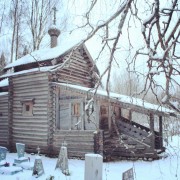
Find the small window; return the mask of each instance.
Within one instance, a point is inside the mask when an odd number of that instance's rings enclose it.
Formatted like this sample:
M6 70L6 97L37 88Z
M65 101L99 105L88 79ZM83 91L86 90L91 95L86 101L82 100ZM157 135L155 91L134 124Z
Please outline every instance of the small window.
M27 100L23 100L21 101L22 105L22 115L25 116L33 116L33 109L34 103L34 99L25 99Z
M73 115L76 116L80 116L80 103L77 103L73 104Z
M30 104L26 105L26 110L27 112L30 111L30 105L28 105Z

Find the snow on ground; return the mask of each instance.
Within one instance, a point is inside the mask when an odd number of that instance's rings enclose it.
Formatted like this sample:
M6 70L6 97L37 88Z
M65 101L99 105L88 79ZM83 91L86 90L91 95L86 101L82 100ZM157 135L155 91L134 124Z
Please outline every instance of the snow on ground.
M122 173L130 168L134 168L134 175L136 180L179 180L180 178L180 136L174 136L171 142L169 138L169 145L165 153L168 154L168 157L160 160L156 160L151 162L147 161L137 160L139 161L120 161L103 163L103 180L122 180ZM83 160L70 159L69 164L70 176L66 176L59 171L61 170L55 170L56 163L58 158L50 158L43 156L42 158L45 174L38 178L32 177L32 170L22 170L24 171L13 175L0 175L0 180L32 180L34 179L45 180L51 175L55 177L55 180L84 180L84 167L85 161ZM17 153L8 153L6 161L12 164L17 157ZM36 155L26 154L27 157L30 157L30 161L34 163Z

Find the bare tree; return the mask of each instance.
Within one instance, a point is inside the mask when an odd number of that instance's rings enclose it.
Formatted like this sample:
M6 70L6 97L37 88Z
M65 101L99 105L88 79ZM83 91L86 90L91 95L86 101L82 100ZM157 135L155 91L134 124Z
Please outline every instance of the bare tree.
M6 64L6 60L4 54L4 52L2 52L0 59L0 74L2 74L2 71Z
M22 31L23 33L23 28L21 27L23 23L23 18L22 18L25 13L24 8L23 10L24 0L13 0L11 1L10 14L12 25L12 30L11 47L11 55L10 62L14 61L13 60L13 58L17 59L19 58L21 53L20 54L20 49L21 43L23 40Z
M87 11L83 15L83 24L77 26L77 29L85 29L88 33L87 37L83 42L87 41L96 35L102 39L102 47L97 57L97 59L105 52L109 54L107 58L108 60L108 65L102 73L100 81L104 75L107 74L106 90L109 91L109 85L113 63L121 64L124 59L128 65L127 67L129 72L135 73L143 78L144 85L142 89L138 94L142 94L146 95L150 90L155 96L160 104L165 104L179 112L180 110L171 103L171 99L173 95L171 92L172 87L176 85L180 86L179 78L180 72L180 65L179 63L180 55L178 51L180 30L180 10L177 0L166 1L160 0L145 1L137 0L126 0L113 2L100 0L94 0L88 3L89 7ZM105 10L107 14L105 17L103 11L102 16L98 16L97 20L95 21L94 15L97 11L98 6L104 6L107 8L101 8L101 11ZM165 95L164 99L159 99L157 93L159 89L163 91ZM140 62L147 66L142 70L137 67ZM126 54L123 58L120 54L122 49L126 49ZM138 36L135 43L133 42L135 37L132 36ZM162 83L163 80L165 84Z
M47 33L47 28L49 24L50 26L50 19L53 9L53 7L58 6L59 4L57 0L30 0L31 4L29 4L29 9L31 10L29 13L28 17L27 22L30 27L30 29L32 36L33 50L35 50L39 49L41 43L43 38Z
M1 5L1 9L0 20L0 36L1 34L2 28L4 20L5 12L5 3L3 2L4 3L0 4Z
M142 84L141 86L139 79L135 76L137 75L130 72L126 71L125 71L118 73L114 73L112 78L113 82L117 82L118 83L114 83L113 86L112 90L115 92L126 95L131 96L136 96L139 91L142 88Z
M0 15L0 33L1 31L0 38L1 42L5 40L8 46L5 50L5 46L0 48L8 52L5 54L10 54L10 62L23 56L23 50L26 48L29 52L39 49L41 44L46 45L45 42L41 42L47 33L49 25L52 24L52 16L53 8L55 5L59 11L62 7L61 1L55 0L18 0L14 0L8 1L2 0L0 3L1 10ZM62 19L56 18L59 20L57 24L58 27L65 28L67 16L61 13ZM63 24L63 27L59 22L60 20Z

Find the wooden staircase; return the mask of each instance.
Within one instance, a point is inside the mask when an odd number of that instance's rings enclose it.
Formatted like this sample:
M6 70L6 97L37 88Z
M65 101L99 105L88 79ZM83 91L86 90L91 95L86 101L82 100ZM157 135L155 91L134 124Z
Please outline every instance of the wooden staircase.
M151 140L150 135L151 137L150 129L132 121L129 121L128 119L121 117L121 119L112 121L112 131L110 132L109 133L107 121L103 121L102 127L104 131L104 158L108 160L111 159L139 159L139 158L147 160L150 159L158 159L158 156L157 151L160 147L159 146L159 133L155 131L155 148L154 150L151 146Z

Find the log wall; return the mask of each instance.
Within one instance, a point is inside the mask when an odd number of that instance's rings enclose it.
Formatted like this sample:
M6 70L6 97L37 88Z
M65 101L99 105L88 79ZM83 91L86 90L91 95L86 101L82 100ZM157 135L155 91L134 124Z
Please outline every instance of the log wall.
M83 86L88 87L94 87L94 81L91 75L92 72L90 72L92 67L92 64L85 59L77 49L70 58L70 60L63 69L58 70L56 74L57 76L57 80L58 82L69 83ZM66 56L63 58L63 62L65 62L69 57L70 56Z
M8 147L8 94L6 93L0 93L0 146L3 146Z
M12 143L12 151L16 150L14 145L18 142L26 144L26 151L36 151L37 146L41 146L40 147L43 152L47 148L48 128L47 118L48 110L48 96L49 92L48 85L48 76L46 73L39 72L33 73L11 77L10 79L10 83L9 87L12 92L10 96L11 104L12 108L10 116L11 127L10 128L10 136ZM24 115L22 111L23 106L22 101L26 101L28 99L34 99L33 111L33 115Z
M94 131L87 130L85 131L67 130L58 130L60 131L56 131L54 135L54 151L57 155L59 151L61 146L64 141L67 143L68 152L68 156L71 157L85 157L85 154L88 153L94 153Z

